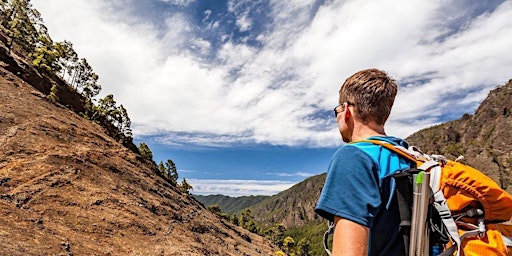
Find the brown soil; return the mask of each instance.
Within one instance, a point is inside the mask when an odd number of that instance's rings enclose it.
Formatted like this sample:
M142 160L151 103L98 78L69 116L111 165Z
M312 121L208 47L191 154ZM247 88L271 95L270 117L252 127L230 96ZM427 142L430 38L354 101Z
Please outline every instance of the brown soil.
M64 106L50 102L45 95L23 80L23 73L14 74L10 72L7 63L0 60L0 245L0 255L273 255L278 249L265 239L224 221L208 211L190 195L182 193L155 173L151 164L106 135L103 128L96 124L86 120Z

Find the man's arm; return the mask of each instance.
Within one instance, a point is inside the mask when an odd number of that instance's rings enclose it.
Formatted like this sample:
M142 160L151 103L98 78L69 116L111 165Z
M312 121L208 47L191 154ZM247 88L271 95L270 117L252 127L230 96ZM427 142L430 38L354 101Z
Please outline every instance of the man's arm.
M335 226L333 238L333 247L332 256L364 256L368 255L369 232L370 232L368 227L361 225L349 220L336 216L334 220Z

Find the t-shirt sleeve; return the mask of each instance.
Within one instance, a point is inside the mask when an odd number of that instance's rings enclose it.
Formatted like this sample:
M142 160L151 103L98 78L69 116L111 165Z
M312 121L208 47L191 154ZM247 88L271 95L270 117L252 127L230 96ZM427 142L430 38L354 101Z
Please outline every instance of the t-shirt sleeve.
M365 153L356 147L349 145L345 145L334 154L329 166L324 186L316 206L315 211L321 216L329 220L333 221L335 215L371 228L374 219L378 211L381 202L379 186L379 180L377 172L377 167L373 160Z

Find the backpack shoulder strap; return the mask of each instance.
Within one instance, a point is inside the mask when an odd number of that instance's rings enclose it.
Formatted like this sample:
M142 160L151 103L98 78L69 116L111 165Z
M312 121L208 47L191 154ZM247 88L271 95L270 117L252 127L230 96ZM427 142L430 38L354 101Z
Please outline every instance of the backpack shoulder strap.
M416 162L420 159L418 159L419 155L418 154L414 154L412 150L409 150L401 146L391 144L391 143L383 141L377 140L362 140L357 142L367 142L382 146L383 147L391 151L396 153L401 156L411 161Z

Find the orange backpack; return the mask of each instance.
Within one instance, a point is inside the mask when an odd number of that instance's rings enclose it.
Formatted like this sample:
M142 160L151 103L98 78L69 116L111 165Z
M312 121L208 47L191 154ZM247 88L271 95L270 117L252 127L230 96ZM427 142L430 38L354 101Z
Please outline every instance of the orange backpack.
M430 212L425 219L418 220L412 219L411 231L418 225L425 225L427 232L434 233L438 232L437 237L444 236L450 240L437 241L430 236L430 240L420 242L427 244L420 250L416 248L408 252L408 256L417 255L427 255L432 254L433 246L437 245L441 252L433 255L463 255L468 256L495 255L512 256L512 226L510 222L512 217L512 196L502 189L490 178L474 168L456 161L447 160L445 157L437 155L427 155L412 147L408 149L382 141L374 140L366 141L380 145L416 163L418 170L428 174L429 181L427 185L429 193L426 197ZM432 228L435 218L440 219L440 228ZM415 242L411 235L410 245ZM420 233L420 237L424 235Z

